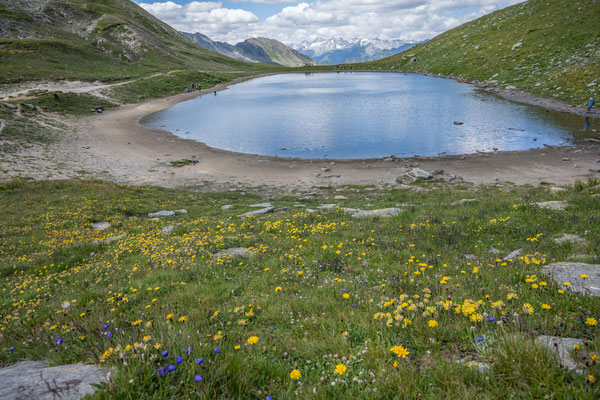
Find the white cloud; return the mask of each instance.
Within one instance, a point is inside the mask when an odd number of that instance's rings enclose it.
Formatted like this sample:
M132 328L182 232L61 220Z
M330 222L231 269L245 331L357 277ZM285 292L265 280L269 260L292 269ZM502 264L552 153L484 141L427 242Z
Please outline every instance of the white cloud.
M177 29L192 32L200 32L215 40L227 41L233 44L250 37L263 36L273 38L288 43L298 43L303 40L310 40L320 37L342 37L348 39L354 37L419 40L431 38L451 28L500 8L523 1L524 0L321 0L298 2L286 0L239 0L235 2L254 3L296 3L284 7L277 13L262 20L250 11L238 9L224 8L222 2L201 2L195 1L183 6L171 1L139 4L145 9Z

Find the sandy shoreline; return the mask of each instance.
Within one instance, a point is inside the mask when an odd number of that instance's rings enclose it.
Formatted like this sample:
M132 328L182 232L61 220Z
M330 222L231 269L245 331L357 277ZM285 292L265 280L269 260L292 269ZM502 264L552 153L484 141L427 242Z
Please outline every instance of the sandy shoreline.
M307 190L320 186L367 185L389 185L393 187L410 181L404 174L415 165L430 172L438 170L437 178L448 180L454 175L474 184L486 184L508 182L520 185L547 182L560 185L600 176L600 144L592 143L571 147L559 147L517 151L494 152L434 157L395 158L359 160L313 160L273 157L235 153L208 147L196 141L180 138L165 131L149 129L138 122L146 116L198 96L198 91L124 106L70 122L73 135L43 155L35 155L30 159L56 159L55 165L61 165L57 172L42 174L45 167L23 164L17 174L0 177L22 176L37 179L51 179L88 176L137 185L155 185L169 187L259 187L263 186L293 190ZM243 77L201 92L206 94L227 89L231 85L257 77ZM178 167L171 166L170 162L184 159L194 160L194 164Z
M78 123L79 138L90 144L92 158L103 159L108 173L126 182L136 184L154 184L164 186L194 186L206 181L225 184L306 187L322 185L344 185L397 184L397 177L403 177L407 168L417 163L419 167L428 171L443 170L446 176L450 174L462 177L465 181L480 184L499 182L511 182L517 184L537 184L541 182L549 182L557 184L570 184L576 180L600 176L597 172L600 146L596 144L517 151L481 153L459 156L455 156L357 160L312 160L271 157L236 153L210 148L196 141L179 138L165 131L155 130L140 125L139 121L146 116L197 96L197 92L125 106L83 119ZM249 77L202 91L202 95L225 89L230 85L255 77ZM191 159L198 163L178 168L170 166L170 161ZM328 167L328 171L321 170Z

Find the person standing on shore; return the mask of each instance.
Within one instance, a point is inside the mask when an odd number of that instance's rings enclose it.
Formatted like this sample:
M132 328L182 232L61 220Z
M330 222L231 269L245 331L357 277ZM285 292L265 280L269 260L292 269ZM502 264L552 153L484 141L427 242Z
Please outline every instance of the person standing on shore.
M590 98L588 106L588 110L586 111L590 112L594 104L594 99L592 98Z

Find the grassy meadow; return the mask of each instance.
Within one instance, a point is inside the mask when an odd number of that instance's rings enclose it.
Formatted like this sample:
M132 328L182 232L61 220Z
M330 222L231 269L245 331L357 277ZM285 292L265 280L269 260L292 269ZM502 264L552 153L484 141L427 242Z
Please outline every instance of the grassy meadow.
M585 276L571 282L555 282L541 273L542 266L582 253L586 262L597 262L600 232L599 198L591 195L597 182L581 183L560 194L550 194L546 188L478 187L424 183L425 192L348 187L341 191L326 190L310 200L292 196L261 197L243 192L210 193L119 185L97 181L13 182L0 185L0 307L0 364L8 365L24 359L48 359L53 365L82 361L100 364L112 369L110 381L94 394L93 398L146 399L231 398L382 399L595 398L599 397L599 300L572 292L568 286L585 284ZM580 371L561 369L554 355L534 340L539 334L581 338L584 344L571 350ZM334 200L341 206L362 209L400 207L404 212L392 218L354 218L340 210L305 211L331 202L334 195L345 195L348 200ZM268 201L283 211L258 217L239 217L251 204ZM244 246L256 253L249 257L217 257L219 250ZM566 232L586 237L587 244L557 244L552 240ZM564 211L539 209L532 201L561 200L569 205ZM187 209L171 217L147 218L150 211ZM504 261L503 257L515 249L524 249L521 255ZM110 228L97 231L90 224L108 221ZM465 198L478 200L456 205L451 204Z

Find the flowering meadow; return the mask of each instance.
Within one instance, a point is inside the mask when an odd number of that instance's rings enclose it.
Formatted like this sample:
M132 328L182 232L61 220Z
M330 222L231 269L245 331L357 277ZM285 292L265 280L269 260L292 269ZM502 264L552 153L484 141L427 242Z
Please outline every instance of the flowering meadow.
M44 359L55 365L78 362L96 363L111 370L110 380L98 389L93 398L148 399L234 398L239 399L383 399L600 398L600 300L571 290L586 285L587 275L576 276L572 282L557 282L542 272L542 266L577 255L584 262L600 264L600 198L592 196L591 184L581 184L553 195L544 187L441 187L425 183L427 191L362 188L329 189L309 198L280 195L267 198L239 192L211 193L120 185L94 181L16 182L0 185L0 365L5 366L26 359ZM577 338L583 341L569 351L577 368L562 368L554 352L535 339L541 335ZM403 213L393 217L354 218L341 209L319 210L318 205L335 202L344 207L365 209L400 207ZM252 204L268 201L282 211L255 217L240 217ZM541 209L531 203L552 200L566 202L565 210ZM553 240L565 233L580 235L586 242L557 243ZM152 220L147 213L183 209L188 212ZM220 250L247 247L245 256L218 256ZM111 226L100 231L91 224L105 221ZM452 204L466 197L475 201ZM521 254L505 257L518 248ZM341 193L348 199L332 200Z

